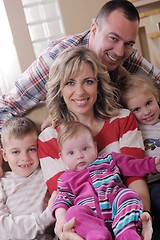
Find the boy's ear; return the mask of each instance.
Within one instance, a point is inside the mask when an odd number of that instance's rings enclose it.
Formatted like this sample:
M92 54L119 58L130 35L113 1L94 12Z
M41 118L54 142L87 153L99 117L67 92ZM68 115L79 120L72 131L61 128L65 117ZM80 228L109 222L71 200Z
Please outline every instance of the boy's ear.
M3 160L7 162L8 162L5 150L2 148L1 149L1 153L3 157Z

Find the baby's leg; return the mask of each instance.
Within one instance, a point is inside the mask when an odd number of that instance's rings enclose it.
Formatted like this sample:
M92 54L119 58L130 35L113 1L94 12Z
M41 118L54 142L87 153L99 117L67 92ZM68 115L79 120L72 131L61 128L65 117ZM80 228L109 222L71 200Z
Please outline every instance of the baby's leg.
M66 216L66 220L68 221L74 217L76 218L75 231L82 237L87 240L112 240L112 237L109 231L104 224L104 222L102 219L98 218L96 214L87 206L73 206L68 209Z
M139 197L133 190L129 189L124 189L118 193L113 203L112 208L112 212L113 222L112 226L115 237L115 239L119 240L123 239L123 240L127 239L134 240L140 240L141 238L139 234L138 233L138 229L140 229L141 225L141 221L140 217L141 213L142 215L143 209L142 203Z

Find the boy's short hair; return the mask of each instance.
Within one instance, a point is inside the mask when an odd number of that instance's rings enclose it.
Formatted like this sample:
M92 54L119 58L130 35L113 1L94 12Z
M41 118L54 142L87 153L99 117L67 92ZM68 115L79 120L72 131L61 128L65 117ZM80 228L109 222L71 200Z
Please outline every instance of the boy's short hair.
M1 135L1 139L2 147L5 146L6 143L11 137L20 138L20 139L27 135L31 133L32 133L36 132L38 137L38 131L36 126L34 122L28 118L26 117L12 117L11 119L7 120L5 124L3 125Z

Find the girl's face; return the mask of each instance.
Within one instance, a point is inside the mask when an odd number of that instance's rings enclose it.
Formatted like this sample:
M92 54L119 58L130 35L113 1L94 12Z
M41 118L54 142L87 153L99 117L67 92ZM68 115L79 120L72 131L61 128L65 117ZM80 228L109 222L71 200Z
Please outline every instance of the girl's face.
M92 114L93 116L93 106L96 101L97 97L97 92L98 82L92 69L88 64L84 63L83 62L80 68L65 84L61 92L65 103L66 103L68 109L72 112L78 117L84 115Z
M154 125L158 120L160 112L158 103L157 102L156 98L149 88L143 89L145 88L139 89L135 88L126 95L126 100L128 109L132 111L139 123L147 125Z

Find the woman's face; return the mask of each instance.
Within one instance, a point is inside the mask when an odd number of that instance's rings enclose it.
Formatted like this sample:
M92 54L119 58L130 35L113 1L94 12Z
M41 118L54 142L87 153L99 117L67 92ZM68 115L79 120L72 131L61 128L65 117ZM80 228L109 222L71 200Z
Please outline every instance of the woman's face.
M98 82L92 69L91 66L83 62L80 68L71 78L66 81L65 85L62 90L62 94L64 101L66 104L68 109L72 112L78 117L78 116L83 115L93 114L93 106L96 101L97 97L97 92Z

